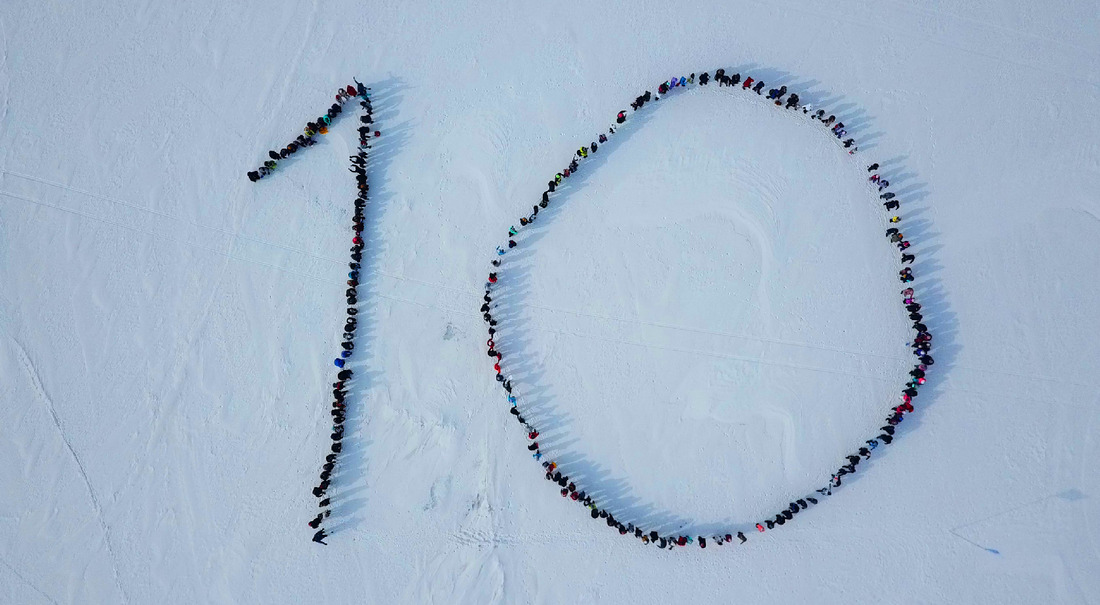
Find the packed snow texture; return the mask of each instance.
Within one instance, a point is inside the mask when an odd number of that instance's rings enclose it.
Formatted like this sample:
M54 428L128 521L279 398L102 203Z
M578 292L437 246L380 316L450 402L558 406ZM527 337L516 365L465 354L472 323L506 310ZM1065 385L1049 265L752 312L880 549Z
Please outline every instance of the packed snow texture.
M842 2L836 3L440 3L2 3L0 14L0 603L16 603L1071 603L1100 603L1100 484L1098 439L1100 207L1100 18L1093 3ZM540 406L547 452L579 467L610 508L672 532L749 526L821 484L858 443L872 435L906 378L908 331L884 216L862 166L877 159L898 191L937 362L897 440L820 505L743 546L657 551L593 521L542 477L492 375L478 306L492 251L579 145L589 143L635 96L671 77L719 67L779 85L843 117L861 150L850 158L821 126L739 89L687 89L644 109L572 179L511 259L508 352L520 396ZM309 542L314 483L328 441L327 398L340 332L354 182L344 165L356 142L351 118L256 185L244 175L325 108L353 75L373 87L380 138L372 162L355 378L327 548Z

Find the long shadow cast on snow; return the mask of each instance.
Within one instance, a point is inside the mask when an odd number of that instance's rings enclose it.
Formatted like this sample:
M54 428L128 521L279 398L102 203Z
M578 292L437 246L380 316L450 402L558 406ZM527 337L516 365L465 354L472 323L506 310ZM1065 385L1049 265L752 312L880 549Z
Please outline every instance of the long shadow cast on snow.
M550 206L540 212L535 223L523 229L516 239L520 246L506 254L498 271L506 288L495 289L493 297L493 317L498 320L497 347L504 356L504 370L514 384L523 416L540 430L539 445L579 487L592 496L599 507L613 514L618 520L664 536L685 534L706 536L733 531L755 531L756 520L722 519L701 523L644 501L632 492L629 480L614 475L611 470L578 451L582 447L571 428L572 418L555 407L542 363L524 354L531 349L532 341L523 313L531 295L532 246L545 236L547 230L571 198L621 145L648 122L655 105L671 102L679 95L671 93L631 114L629 122L581 165L580 172L564 181L552 198ZM918 300L922 305L923 321L935 337L932 350L936 363L928 372L929 382L914 401L917 413L908 415L897 431L897 440L892 446L880 446L870 461L864 461L855 474L844 477L845 486L856 481L876 458L890 448L903 447L905 433L918 427L923 409L934 402L959 350L954 341L957 322L939 278L940 266L935 258L938 236L927 217L927 186L902 167L905 156L881 161L880 175L888 179L902 204L903 230L918 260L913 269ZM799 80L786 72L749 64L727 69L727 74L740 73L766 82L766 87L786 86L800 96L801 101L826 110L826 115L836 115L857 143L861 163L873 162L865 153L883 133L872 129L872 120L865 111L843 97L820 88L816 80ZM872 428L885 424L884 420L868 420L868 439L877 433ZM900 290L906 286L890 276L882 276L888 286ZM820 127L824 136L832 136L827 129L797 112L812 127ZM884 405L884 419L899 401ZM750 91L729 89L731 94L755 94ZM899 394L906 377L898 376ZM547 489L556 492L559 486L552 483ZM777 509L786 508L785 502L776 502ZM863 443L853 443L853 454Z
M903 164L908 156L896 156L885 160L878 160L880 167L878 173L891 182L891 189L902 202L897 214L903 218L898 227L912 246L906 251L917 257L912 266L915 281L908 285L914 288L916 301L921 304L922 321L934 338L930 354L936 363L927 369L927 381L913 400L914 412L906 415L904 421L896 427L894 443L888 446L879 445L875 456L861 464L856 474L844 476L844 486L857 482L882 454L884 447L891 449L905 449L905 435L919 428L924 414L943 392L943 383L952 368L961 348L956 341L958 326L957 316L951 309L948 295L939 277L942 267L935 255L942 247L938 242L940 234L934 230L932 221L926 217L931 207L927 183L919 181L916 174L905 169ZM909 358L914 365L920 361L914 356ZM900 284L898 290L904 289L905 284ZM897 400L888 407L897 405Z
M367 83L371 88L373 127L382 132L382 136L372 140L367 169L370 192L364 213L362 237L365 243L360 264L360 277L357 294L359 300L354 354L345 367L353 371L348 387L345 429L342 452L338 456L330 493L332 514L326 525L330 534L355 528L364 519L362 512L367 503L369 459L367 454L373 441L367 436L366 427L370 418L367 397L379 373L369 366L376 318L377 270L385 244L379 225L380 218L393 194L389 189L388 168L408 139L412 126L409 122L394 123L405 85L400 79L390 78L384 81ZM355 198L354 179L349 177L347 194L350 199ZM346 240L350 248L352 233L349 228Z

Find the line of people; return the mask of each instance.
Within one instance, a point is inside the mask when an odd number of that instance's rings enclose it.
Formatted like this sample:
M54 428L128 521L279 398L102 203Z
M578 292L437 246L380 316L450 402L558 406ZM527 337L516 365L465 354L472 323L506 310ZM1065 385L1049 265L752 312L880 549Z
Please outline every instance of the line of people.
M539 431L523 414L509 377L505 375L503 368L504 357L496 347L497 321L493 316L493 295L502 276L501 269L505 255L518 245L517 238L521 229L533 223L541 209L546 209L559 188L580 169L582 162L597 151L627 121L627 111L619 111L606 133L601 133L589 145L580 147L566 167L554 175L532 211L519 219L519 226L509 227L506 244L497 247L485 287L481 311L488 326L487 355L492 359L495 378L504 390L510 413L526 432L532 457L541 464L545 479L558 485L560 495L588 507L590 518L603 521L622 535L637 538L643 543L669 549L694 544L705 549L709 541L719 546L731 543L735 536L741 545L748 540L742 531L709 536L664 535L618 520L550 459L545 460L538 441ZM811 494L794 500L777 514L756 524L757 531L763 532L785 524L801 512L818 503L817 495L830 496L832 489L841 485L841 477L854 472L861 460L869 459L873 450L881 444L890 444L894 438L895 428L913 408L912 401L925 381L925 372L934 362L930 355L932 335L921 321L920 306L916 301L913 287L902 290L904 303L917 333L911 345L918 362L909 374L911 379L901 392L901 404L892 408L879 435L867 441L853 454L846 456L845 462L831 478L828 485ZM775 106L790 110L801 109L801 113L824 124L852 156L857 149L853 138L845 138L847 132L842 121L820 109L814 112L812 104L799 105L800 97L792 93L785 99L787 86L770 89L767 97ZM696 82L696 74L674 77L658 85L656 95L646 90L629 105L635 113L646 104ZM877 186L887 211L900 209L900 203L893 192L880 193L889 188L889 183L878 174L879 165L875 163L866 168L873 173L869 180ZM698 85L705 86L713 79L719 87L735 87L742 82L740 74L727 75L724 69L717 69L713 77L706 71L698 77ZM898 228L889 228L885 235L899 247L902 265L914 262L915 256L907 251L910 245ZM765 83L746 76L740 87L760 95ZM911 268L905 266L897 275L905 283L915 280ZM888 218L891 224L901 223L900 214Z
M325 114L310 122L304 127L303 132L279 151L269 150L268 154L270 159L266 161L255 170L246 173L250 181L255 182L273 173L277 167L280 160L284 160L295 154L302 149L313 146L316 142L316 135L324 135L328 133L328 128L342 112L342 104L353 98L364 98L369 89L357 81L355 83L339 90L335 97L336 102L331 105ZM368 126L373 122L364 122L364 126ZM360 130L361 136L364 129L361 126ZM381 133L374 132L376 137Z
M312 488L312 495L317 498L320 511L307 524L315 531L312 540L323 545L327 544L324 540L328 535L322 525L331 514L331 500L328 494L339 455L343 448L344 426L346 415L347 384L354 372L344 366L355 348L354 339L357 323L357 288L364 244L362 238L364 208L368 200L369 186L366 173L371 136L380 136L380 132L372 130L373 119L370 89L356 80L354 84L340 89L336 95L336 103L318 121L308 123L302 135L279 153L271 151L272 160L258 170L247 174L254 183L275 169L275 162L313 144L314 136L327 133L332 120L343 111L343 105L353 99L359 99L363 113L360 118L358 153L349 157L349 170L355 174L358 192L354 204L353 233L346 292L347 309L340 355L333 361L337 369L336 380L332 385L332 409L331 442L319 475L319 484Z

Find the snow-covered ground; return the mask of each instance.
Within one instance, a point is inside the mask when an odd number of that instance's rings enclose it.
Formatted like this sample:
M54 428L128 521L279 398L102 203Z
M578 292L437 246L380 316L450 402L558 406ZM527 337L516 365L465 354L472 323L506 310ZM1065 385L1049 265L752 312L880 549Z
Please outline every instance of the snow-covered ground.
M1095 275L1100 262L1100 15L1092 2L672 3L59 3L0 3L0 603L1100 603L1100 439L1100 287ZM737 89L693 88L646 107L574 178L509 259L506 345L518 393L540 409L547 451L582 471L610 508L670 531L746 527L824 482L854 445L871 436L904 379L908 333L884 217L862 166L877 159L899 192L937 362L895 444L798 521L734 547L662 551L619 536L544 482L489 367L478 305L492 250L579 145L590 141L637 95L670 77L720 67L780 85L840 115L861 145L852 159L820 127ZM257 185L243 175L316 116L354 75L373 87L380 137L373 161L356 378L328 548L309 542L313 486L328 439L327 398L339 337L354 185L344 164L355 143L352 118Z

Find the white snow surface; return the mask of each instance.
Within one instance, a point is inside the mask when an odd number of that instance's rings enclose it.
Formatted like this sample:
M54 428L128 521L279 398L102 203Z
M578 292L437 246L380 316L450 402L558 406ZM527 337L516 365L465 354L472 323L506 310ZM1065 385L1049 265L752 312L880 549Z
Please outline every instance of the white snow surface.
M9 0L0 7L0 597L2 603L1100 603L1100 386L1100 295L1095 267L1100 266L1100 15L1094 2L601 2L72 2ZM579 145L592 141L635 96L670 77L719 67L788 88L845 120L861 151L850 158L821 126L738 88L694 87L648 105L580 169L505 258L498 297L504 364L546 450L620 518L670 533L745 529L817 487L882 423L912 364L894 249L881 235L888 223L863 167L876 159L898 193L937 361L897 438L819 505L742 546L658 550L619 536L545 482L493 376L478 306L493 250ZM328 396L340 337L354 182L344 165L354 146L354 117L343 116L328 136L256 185L243 176L323 110L353 75L373 87L380 136L370 168L372 190L347 443L335 481L329 547L310 543L314 484L329 441Z

